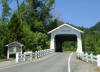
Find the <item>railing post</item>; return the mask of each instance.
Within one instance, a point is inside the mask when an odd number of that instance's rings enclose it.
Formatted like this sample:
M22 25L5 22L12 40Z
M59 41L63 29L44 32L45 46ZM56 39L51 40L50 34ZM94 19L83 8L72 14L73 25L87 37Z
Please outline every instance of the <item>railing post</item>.
M85 54L82 54L83 58L82 56L82 60L85 60Z
M32 61L32 53L30 53L30 61Z
M37 51L35 51L35 59L37 59Z
M26 55L24 53L24 62L25 60Z
M18 63L19 57L19 53L16 53L16 63Z
M42 53L43 57L44 55L44 50L42 50L43 55Z
M49 53L50 55L51 51L49 48Z
M47 48L45 51L45 55L47 55Z
M46 54L46 50L44 50L44 57Z
M41 52L41 56L43 56L43 49Z
M48 50L48 55L49 53L49 48Z
M42 55L42 49L40 52L40 58Z
M80 53L80 59L84 60L83 59L84 55L84 52L83 54L81 53Z
M48 55L49 53L49 48L48 50Z
M41 51L39 51L39 59L41 56Z
M91 63L93 63L93 54L91 52L90 57L91 57L90 60L91 58Z
M39 59L41 56L41 49L39 52Z
M47 56L49 52L47 48Z
M40 53L40 52L39 50L37 54L39 55L37 55L39 59L40 55L39 57Z
M23 54L21 52L20 54L21 60L23 58Z
M50 55L52 52L52 50L50 48L49 51Z
M88 62L88 53L85 53L86 58L85 56L86 59L86 62Z
M100 55L97 55L97 66L100 67Z
M46 50L46 56L47 54L47 48Z

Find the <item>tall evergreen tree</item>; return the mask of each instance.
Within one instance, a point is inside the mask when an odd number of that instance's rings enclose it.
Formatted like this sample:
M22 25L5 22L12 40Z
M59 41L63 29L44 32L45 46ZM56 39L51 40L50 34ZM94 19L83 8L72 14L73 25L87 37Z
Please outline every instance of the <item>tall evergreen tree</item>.
M21 12L21 15L22 19L27 23L25 24L29 24L31 27L31 29L33 32L37 30L33 29L37 27L34 26L38 26L39 28L41 22L41 26L43 26L44 29L43 30L41 30L41 32L44 32L44 30L45 29L46 32L46 28L47 26L50 22L51 20L52 22L52 14L50 13L52 9L53 5L55 1L56 0L42 0L44 1L40 0L27 0L21 4L20 8Z
M8 34L9 42L16 41L20 41L21 37L22 39L23 26L23 25L19 17L15 14L12 15L14 16L12 16L10 21L8 25L8 30L9 28Z
M1 0L2 8L3 6L1 19L0 21L3 23L8 23L10 14L11 14L10 11L11 9L8 4L8 0Z

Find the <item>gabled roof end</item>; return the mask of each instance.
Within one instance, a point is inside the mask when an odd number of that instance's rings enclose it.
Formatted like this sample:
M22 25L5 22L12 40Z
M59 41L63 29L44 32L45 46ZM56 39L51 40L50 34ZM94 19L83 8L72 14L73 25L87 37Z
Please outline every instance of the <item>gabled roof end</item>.
M48 32L48 34L49 34L59 29L64 26L70 27L70 28L75 30L81 33L85 33L83 31L76 28L68 24L63 24L58 27Z

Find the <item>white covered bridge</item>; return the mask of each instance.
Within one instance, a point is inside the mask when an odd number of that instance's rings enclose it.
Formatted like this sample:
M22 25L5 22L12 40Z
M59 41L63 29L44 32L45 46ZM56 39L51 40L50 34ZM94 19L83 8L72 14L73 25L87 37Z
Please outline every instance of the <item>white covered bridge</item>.
M53 49L57 52L61 51L61 44L65 41L77 41L77 51L75 52L79 53L83 53L82 48L82 39L81 34L85 33L84 32L68 24L62 24L62 25L48 32L48 34L51 34L50 49Z
M92 63L96 62L97 66L100 67L100 55L95 56L92 54L88 55L86 52L85 55L82 49L82 40L81 36L84 32L68 24L64 24L54 29L47 33L50 34L51 34L51 36L50 49L43 50L32 52L24 52L22 55L22 51L19 55L19 52L16 51L16 62L19 63L11 66L5 67L0 68L0 72L17 72L15 71L20 72L34 72L32 71L37 72L97 72L99 71L95 71L94 66L92 64L86 63L78 59L76 59L79 58L87 62L91 62ZM59 53L61 50L61 46L64 41L77 41L77 48L76 53L71 52L67 52ZM20 62L21 62L24 61L25 63L20 64ZM27 61L29 60L29 62L25 62ZM77 58L75 57L77 56ZM14 48L15 50L15 47ZM55 53L56 52L58 53Z

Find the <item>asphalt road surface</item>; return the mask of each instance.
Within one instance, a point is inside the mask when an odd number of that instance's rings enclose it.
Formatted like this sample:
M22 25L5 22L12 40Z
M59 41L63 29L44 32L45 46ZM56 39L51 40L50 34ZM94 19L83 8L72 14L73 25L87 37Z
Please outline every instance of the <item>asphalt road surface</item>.
M89 71L90 69L89 68L93 67L92 70L94 67L91 65L89 64L85 65L87 64L83 62L83 64L81 61L77 61L77 60L74 53L71 58L70 54L71 56L71 53L69 52L65 53L56 53L56 54L51 56L47 58L44 58L44 60L42 60L34 62L23 64L10 67L2 69L0 69L0 72L68 72L68 64L69 56L71 59L69 64L71 64L70 67L70 72L92 72L92 71L94 72L98 72L96 71L95 70L96 69ZM87 66L88 65L90 66ZM81 68L82 67L84 68ZM85 70L87 71L84 71Z

